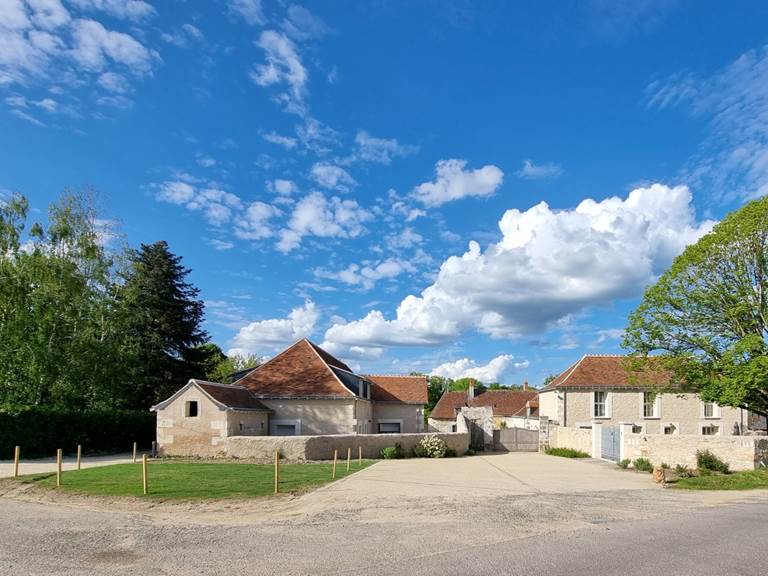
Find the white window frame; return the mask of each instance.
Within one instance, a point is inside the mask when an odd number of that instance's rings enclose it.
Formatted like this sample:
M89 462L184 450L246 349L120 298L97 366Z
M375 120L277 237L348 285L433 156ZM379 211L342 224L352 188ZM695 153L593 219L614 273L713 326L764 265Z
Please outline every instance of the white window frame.
M594 390L592 393L592 418L597 420L604 419L611 419L611 393L606 390ZM606 395L603 402L603 415L599 416L596 413L596 407L598 406L597 397L598 392Z
M713 402L706 402L702 400L701 403L701 418L708 420L716 420L721 418L721 412L720 407L717 403ZM708 416L706 414L706 407L709 403L712 405L712 415Z
M702 436L722 436L722 424L718 422L707 421L700 423L699 431ZM714 434L704 434L704 429L709 427L713 427L717 428L717 432Z
M660 426L660 435L670 435L672 436L680 434L680 427L679 423L675 422L663 422ZM665 434L664 430L666 426L670 426L674 427L674 431L670 434Z
M400 428L399 434L403 434L404 424L404 419L378 419L376 425L376 434L397 434L395 433L384 433L380 432L380 424L398 424Z
M184 401L183 407L183 414L184 418L199 418L201 414L202 403L199 399L195 398L191 398ZM197 412L195 416L189 416L189 410L191 403L195 403L197 407Z
M645 394L653 394L655 393L647 391L643 391L639 393L640 401L640 417L645 420L653 420L661 418L661 394L655 394L655 399L653 406L653 415L649 416L645 416Z
M302 435L301 430L301 419L270 419L270 427L269 431L271 436L276 436L275 433L278 425L293 425L295 430L294 436L298 436Z

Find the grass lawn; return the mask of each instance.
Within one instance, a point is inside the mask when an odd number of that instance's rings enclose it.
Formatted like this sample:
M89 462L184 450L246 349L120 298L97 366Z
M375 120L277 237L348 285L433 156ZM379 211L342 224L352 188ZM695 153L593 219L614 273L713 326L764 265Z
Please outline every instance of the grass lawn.
M736 472L724 475L714 475L685 478L672 485L675 489L700 490L746 490L762 488L768 488L768 470L757 470L755 471L748 471Z
M274 491L274 466L240 463L216 463L172 462L152 462L148 463L149 497L161 499L204 499L245 498L272 495ZM142 496L142 465L138 464L120 464L63 472L61 490L107 496ZM332 463L316 464L281 464L280 469L280 492L291 492L317 487L332 481ZM45 473L19 477L21 482L56 488L56 473ZM346 470L346 462L339 462L337 466L337 480L369 466L374 461L364 460L360 466L355 459L349 473Z

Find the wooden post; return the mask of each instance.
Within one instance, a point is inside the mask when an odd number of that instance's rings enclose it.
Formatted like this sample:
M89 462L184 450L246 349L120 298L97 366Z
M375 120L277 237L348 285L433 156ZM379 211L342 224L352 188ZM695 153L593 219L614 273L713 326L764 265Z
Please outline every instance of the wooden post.
M82 448L80 444L78 444L77 447L77 462L76 464L77 470L81 470L81 462Z
M136 463L137 461L137 444L135 441L133 444L132 455L132 459L133 463Z
M143 453L142 459L143 494L146 495L148 494L148 464L147 455Z
M61 487L62 465L62 449L57 449L57 470L56 483L57 487Z
M347 472L351 471L350 470L351 456L351 447L348 447L347 462Z
M359 466L362 466L362 446L359 446L358 454Z
M18 477L19 475L20 450L20 446L15 446L14 453L14 477Z
M332 479L336 478L337 461L338 455L338 449L334 449L334 459L333 464Z
M279 493L279 465L280 467L279 461L280 457L279 450L275 450L274 461L274 493L277 494Z

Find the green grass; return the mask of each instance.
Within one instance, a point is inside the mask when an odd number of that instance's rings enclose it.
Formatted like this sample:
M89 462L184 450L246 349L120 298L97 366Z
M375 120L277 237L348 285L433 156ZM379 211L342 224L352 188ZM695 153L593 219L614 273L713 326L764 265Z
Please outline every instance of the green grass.
M674 488L692 490L748 490L762 488L768 488L768 470L758 470L754 471L746 471L738 472L722 475L708 475L681 479L676 483L672 485Z
M589 458L590 456L588 453L581 451L569 448L546 448L545 453L549 455L570 458Z
M205 499L248 498L272 495L274 491L274 466L240 463L211 463L165 462L149 462L148 468L149 486L149 497L161 499ZM120 464L63 472L61 490L104 496L142 496L142 465L138 464ZM332 481L332 463L316 464L281 464L280 469L280 492L292 492L317 487ZM56 485L56 473L46 473L19 477L21 482L52 488ZM346 472L346 462L339 462L337 466L337 480L373 464L372 460L363 460L362 466L353 460L350 472Z

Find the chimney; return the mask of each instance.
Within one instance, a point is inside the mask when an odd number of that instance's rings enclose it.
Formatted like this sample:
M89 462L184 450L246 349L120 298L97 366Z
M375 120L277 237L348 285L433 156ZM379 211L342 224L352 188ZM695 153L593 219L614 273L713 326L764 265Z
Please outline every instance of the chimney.
M471 379L469 382L468 389L468 399L470 400L474 399L475 388L474 385L474 380Z
M527 379L526 379L523 384L523 391L528 391L529 389L529 385Z

